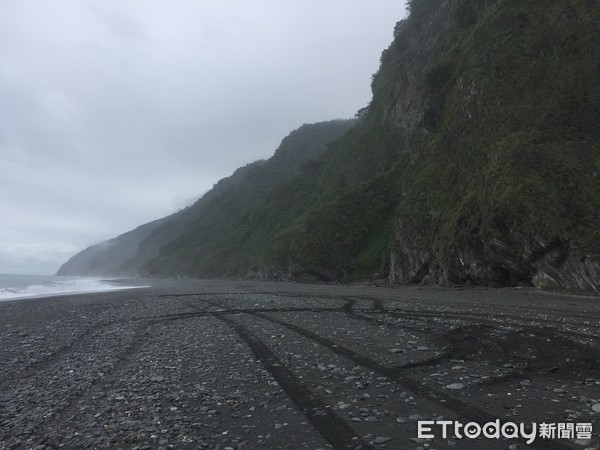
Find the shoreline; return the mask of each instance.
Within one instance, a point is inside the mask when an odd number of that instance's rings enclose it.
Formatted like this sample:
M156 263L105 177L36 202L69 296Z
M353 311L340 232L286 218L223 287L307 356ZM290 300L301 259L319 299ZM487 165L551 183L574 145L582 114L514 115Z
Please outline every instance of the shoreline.
M99 282L101 284L96 287L89 286L82 289L81 287L71 290L59 285L64 290L60 290L53 291L44 285L34 284L28 286L24 286L22 289L26 290L32 287L39 287L48 289L48 292L31 293L23 292L18 294L18 288L14 291L15 297L0 297L0 303L7 302L58 297L82 294L93 294L106 292L110 292L133 289L148 288L153 287L148 283L149 279L139 279L121 278L115 279L87 277L67 277L70 281L80 279L84 281L90 280ZM50 280L52 276L46 277ZM3 291L7 291L4 287ZM19 277L22 275L15 275Z
M353 282L349 283L333 282L312 282L293 280L270 279L264 280L237 278L209 278L203 279L167 277L169 278L129 277L110 278L106 277L89 277L67 276L69 278L93 279L111 285L126 285L115 289L63 292L59 292L18 297L4 299L0 299L0 303L27 300L43 299L66 296L85 294L92 294L122 290L184 285L202 283L215 284L213 283L226 284L255 285L266 284L273 286L282 285L322 287L330 287L387 290L395 291L410 290L417 290L441 292L464 292L511 291L539 294L544 296L559 297L583 298L600 300L600 292L573 290L550 290L540 289L533 286L505 286L499 287L471 285L456 285L446 286L435 284L389 284L374 282Z

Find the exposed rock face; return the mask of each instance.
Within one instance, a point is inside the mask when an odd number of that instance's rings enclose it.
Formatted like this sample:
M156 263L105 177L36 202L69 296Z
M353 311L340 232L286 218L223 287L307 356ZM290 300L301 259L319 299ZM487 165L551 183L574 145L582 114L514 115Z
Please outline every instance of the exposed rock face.
M390 282L394 284L413 283L450 285L455 284L471 284L493 286L501 286L532 285L540 289L553 290L567 289L572 290L600 292L600 255L585 254L576 249L570 249L568 243L559 243L555 241L548 244L533 239L530 241L513 242L509 246L497 240L488 243L485 254L478 249L463 249L454 255L434 255L430 252L420 251L409 245L391 252ZM408 242L397 235L398 242ZM519 252L519 247L512 247L521 244Z
M534 286L545 289L570 289L600 292L600 85L597 78L599 68L600 10L595 2L584 0L566 2L491 0L410 0L410 16L396 25L393 43L381 55L381 65L372 82L373 100L354 123L334 122L304 126L289 135L271 159L232 178L237 181L210 192L179 219L162 224L139 242L137 256L120 267L141 267L146 275L163 276L276 278L309 281L381 280L388 275L390 283L465 284L492 286Z
M540 2L530 2L523 8L502 0L482 2L439 1L424 14L427 2L413 1L421 13L398 26L395 41L384 54L381 70L374 80L373 115L379 113L387 127L398 129L411 155L410 169L402 173L403 188L391 241L389 281L395 283L472 284L494 286L534 286L544 289L570 289L600 292L600 269L599 196L600 142L598 129L588 117L600 122L600 111L590 105L581 89L591 89L597 99L599 86L576 68L590 63L584 37L596 33L589 15L600 18L587 2L578 2L574 10L558 7L550 13ZM563 39L578 43L569 47L569 56L561 64ZM600 67L599 52L594 52L592 67ZM551 23L538 21L538 13L552 17Z
M385 93L388 100L384 102L384 123L401 130L403 134L409 135L427 125L424 119L424 114L432 109L433 99L422 95L422 76L435 61L437 54L436 50L443 44L447 34L452 28L454 24L452 16L453 2L439 2L439 7L427 14L427 18L420 23L418 33L408 29L411 25L408 21L399 22L395 31L395 36L402 35L406 36L406 40L400 49L391 47L383 53L381 59L382 65L388 64L391 57L388 52L400 51L404 52L403 65L394 81L391 91ZM375 87L373 95L377 98L378 93ZM404 149L410 150L410 145Z
M560 261L540 266L532 279L533 284L537 287L543 289L551 289L564 288L576 290L600 292L600 255L585 255L578 251L573 251L568 253L566 257Z

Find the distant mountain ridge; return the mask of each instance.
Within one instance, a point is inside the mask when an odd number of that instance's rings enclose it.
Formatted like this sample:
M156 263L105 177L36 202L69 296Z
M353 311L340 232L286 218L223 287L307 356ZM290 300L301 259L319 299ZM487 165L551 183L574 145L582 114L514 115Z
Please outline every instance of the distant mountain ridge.
M171 217L166 217L140 226L117 237L89 247L78 253L61 266L56 275L63 276L73 275L78 276L134 276L138 274L135 270L129 270L125 266L136 254L138 250L138 244L155 230L162 224L171 219Z
M138 247L155 249L136 263L138 273L151 276L220 276L332 281L386 280L391 283L468 284L491 286L536 286L542 288L600 291L600 52L600 10L596 1L584 0L565 2L490 0L411 0L409 17L395 25L393 43L381 54L381 64L372 81L373 101L358 114L358 122L327 136L329 145L313 146L312 140L294 132L269 161L248 171L241 182L186 213L186 219L162 223L141 239ZM169 224L184 224L166 234ZM303 132L317 132L308 126Z
M260 166L265 161L256 161L238 169L230 176L223 179L218 182L194 204L194 208L188 207L183 210L171 215L148 223L114 238L89 247L78 253L61 266L56 274L62 276L138 276L143 265L159 254L160 248L180 234L186 225L203 206L226 190L240 182L247 173L254 168Z
M336 139L355 124L356 120L335 120L310 125L306 124L291 133L283 141L272 157L266 161L262 160L251 163L238 169L230 176L219 181L193 205L173 215L148 223L115 238L89 247L78 253L61 266L57 275L91 276L135 276L149 274L142 268L152 259L158 257L163 246L183 235L194 233L198 227L204 226L205 233L222 233L242 214L243 210L279 183L293 176L305 164L309 164L317 158L326 150L328 143ZM204 243L211 244L211 238L207 238Z

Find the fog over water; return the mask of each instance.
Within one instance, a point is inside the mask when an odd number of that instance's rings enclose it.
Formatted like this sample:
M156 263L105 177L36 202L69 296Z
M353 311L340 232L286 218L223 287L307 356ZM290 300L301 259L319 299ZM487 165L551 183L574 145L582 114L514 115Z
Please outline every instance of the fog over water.
M370 100L370 76L378 70L380 52L391 43L394 24L406 14L403 1L328 0L293 2L228 0L223 2L147 0L63 0L55 2L8 0L0 2L0 211L0 273L53 274L64 261L83 248L185 207L242 164L270 156L284 136L304 123L351 117Z

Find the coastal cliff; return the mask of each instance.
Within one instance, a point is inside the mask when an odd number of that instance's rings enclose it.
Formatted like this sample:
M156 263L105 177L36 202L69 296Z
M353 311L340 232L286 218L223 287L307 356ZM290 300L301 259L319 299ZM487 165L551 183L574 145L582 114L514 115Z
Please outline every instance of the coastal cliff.
M150 276L229 277L294 279L304 281L349 281L364 280L447 285L520 286L600 292L600 48L600 9L594 0L516 2L504 0L411 0L409 16L395 26L392 44L381 54L381 64L372 81L373 101L358 113L355 121L306 126L288 136L272 158L243 174L234 185L212 194L185 213L186 219L168 220L137 242L136 273ZM153 249L140 258L144 248Z
M534 285L541 288L562 288L600 291L600 139L600 85L597 81L600 65L600 51L591 43L598 39L600 10L592 1L562 2L450 1L446 2L413 2L419 13L397 27L396 40L384 54L383 64L374 82L374 96L378 109L375 113L385 126L400 129L411 155L410 169L402 175L403 185L392 235L390 258L390 281L399 282L470 283L480 285ZM413 36L418 28L422 35L435 35L423 45Z

